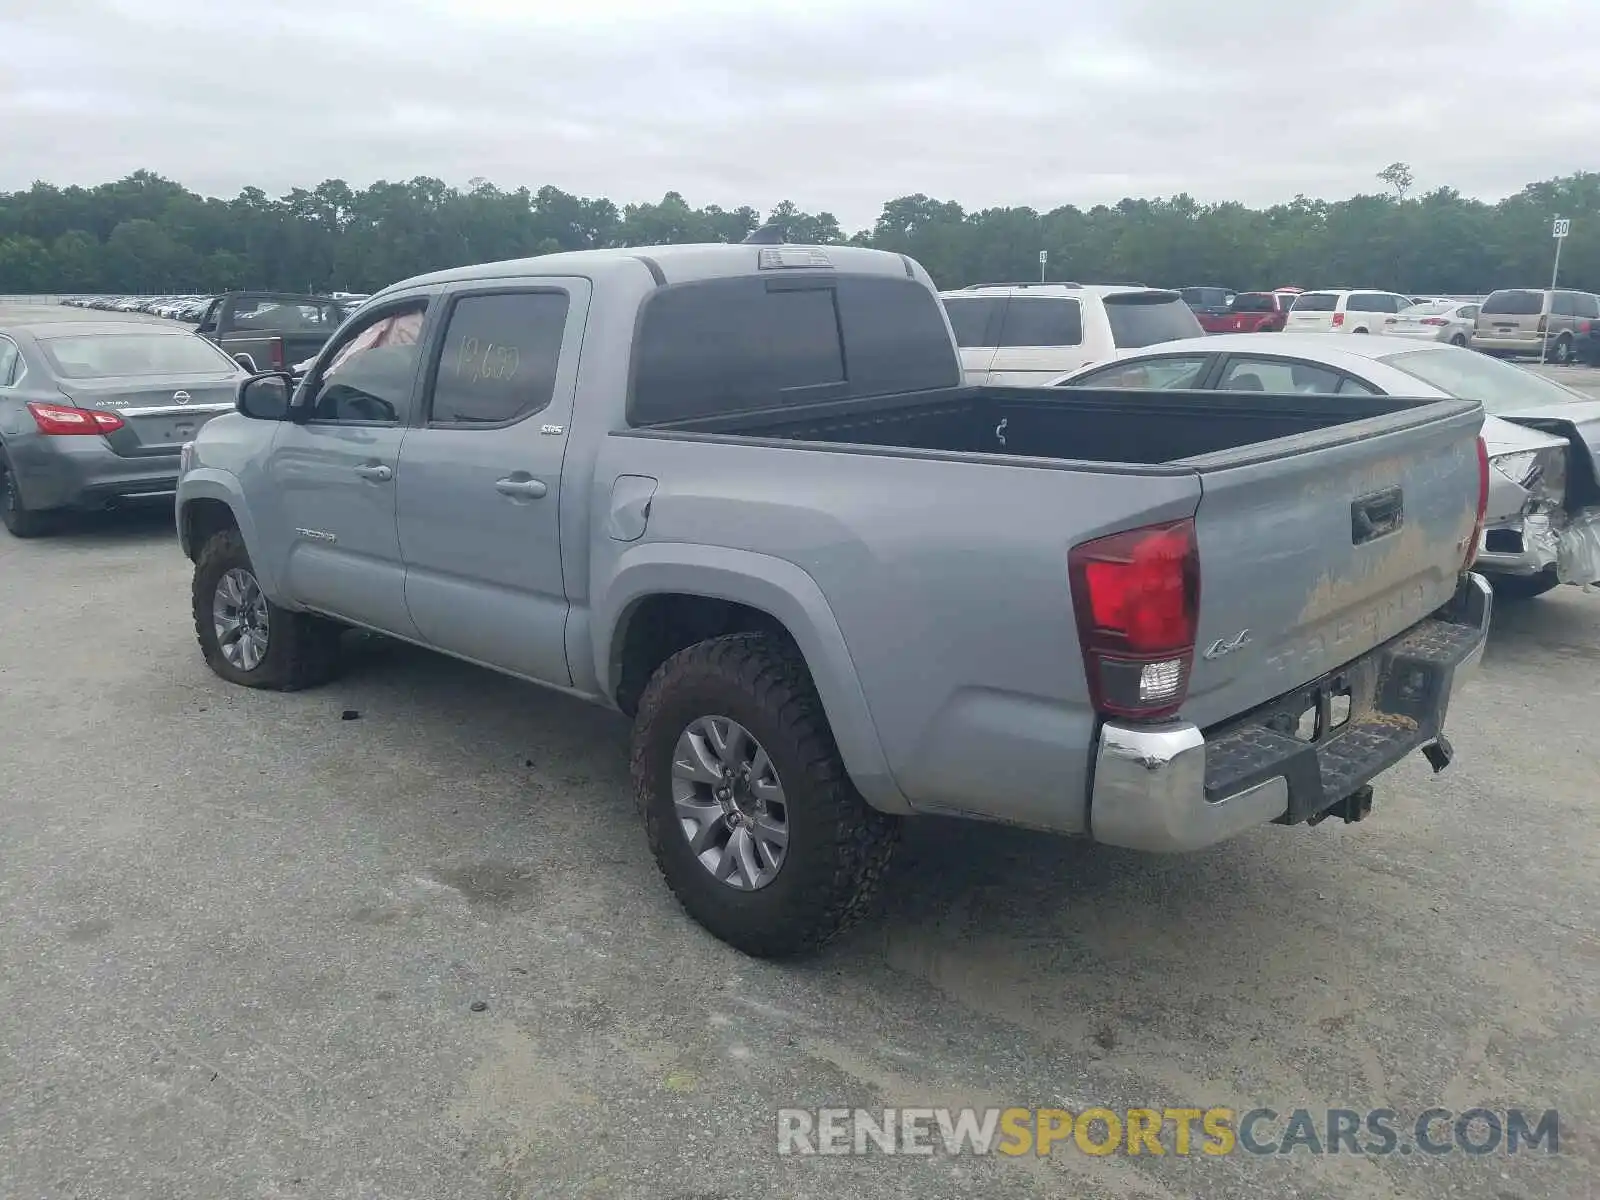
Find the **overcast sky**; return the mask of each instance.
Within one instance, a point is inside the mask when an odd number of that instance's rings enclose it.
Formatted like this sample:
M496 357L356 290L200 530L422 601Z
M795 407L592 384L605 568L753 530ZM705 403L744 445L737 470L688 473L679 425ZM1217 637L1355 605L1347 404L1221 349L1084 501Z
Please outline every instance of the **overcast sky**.
M460 186L480 175L504 187L546 185L626 203L680 190L691 204L769 206L786 197L809 211L832 210L848 230L871 224L884 200L917 191L975 208L1016 203L1044 209L1187 191L1200 199L1272 203L1300 192L1333 199L1379 188L1372 175L1394 159L1411 163L1420 189L1446 184L1494 199L1532 180L1599 167L1600 92L1593 42L1600 0L1335 0L303 0L0 0L0 190L33 182L94 184L145 166L206 194L231 196L251 184L275 193L338 176L355 185L427 174Z

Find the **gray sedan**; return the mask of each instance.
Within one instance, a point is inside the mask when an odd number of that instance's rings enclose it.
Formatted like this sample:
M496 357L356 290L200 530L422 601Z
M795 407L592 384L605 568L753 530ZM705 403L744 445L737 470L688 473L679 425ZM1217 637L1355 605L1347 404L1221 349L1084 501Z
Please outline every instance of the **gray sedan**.
M0 325L0 519L13 536L28 537L48 532L57 512L103 508L126 501L175 495L181 447L211 417L232 409L243 369L217 347L187 331L147 320L23 319Z
M1418 303L1385 320L1378 332L1386 336L1399 337L1414 341L1447 343L1462 347L1467 346L1474 331L1479 309L1478 303L1443 300Z

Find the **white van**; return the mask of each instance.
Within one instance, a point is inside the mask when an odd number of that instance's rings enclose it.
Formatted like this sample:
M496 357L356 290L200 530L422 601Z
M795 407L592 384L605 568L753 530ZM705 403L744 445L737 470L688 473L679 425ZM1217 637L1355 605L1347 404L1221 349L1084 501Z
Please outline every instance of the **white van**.
M1114 358L1118 350L1204 335L1197 318L1177 291L1130 285L1092 285L1051 283L975 285L966 289L941 293L961 354L967 384L1041 385L1084 364Z
M1369 334L1380 332L1386 320L1412 305L1412 297L1382 290L1339 289L1310 291L1299 295L1287 317L1285 332L1295 333L1318 332Z

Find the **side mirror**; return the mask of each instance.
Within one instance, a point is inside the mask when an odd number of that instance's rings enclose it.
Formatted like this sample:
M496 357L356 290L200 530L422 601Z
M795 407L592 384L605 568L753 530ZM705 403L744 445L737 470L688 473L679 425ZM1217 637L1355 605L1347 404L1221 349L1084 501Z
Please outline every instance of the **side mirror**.
M295 382L287 372L270 372L253 376L239 384L235 407L238 412L253 419L282 422L287 417Z
M240 353L233 356L236 362L247 371L253 374L257 373L257 367L252 357L246 353Z

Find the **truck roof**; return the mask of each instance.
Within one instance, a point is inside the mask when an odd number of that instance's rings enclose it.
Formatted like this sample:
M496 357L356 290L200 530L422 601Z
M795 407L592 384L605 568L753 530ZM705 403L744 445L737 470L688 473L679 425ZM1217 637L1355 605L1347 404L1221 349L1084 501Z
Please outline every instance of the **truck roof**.
M402 280L374 294L374 300L403 287L524 276L579 276L598 279L612 274L637 272L642 266L656 276L658 284L742 276L759 269L763 260L792 260L784 265L829 268L856 274L894 275L926 281L910 258L899 253L838 245L817 246L794 244L770 245L713 243L626 247L564 252L450 268Z

